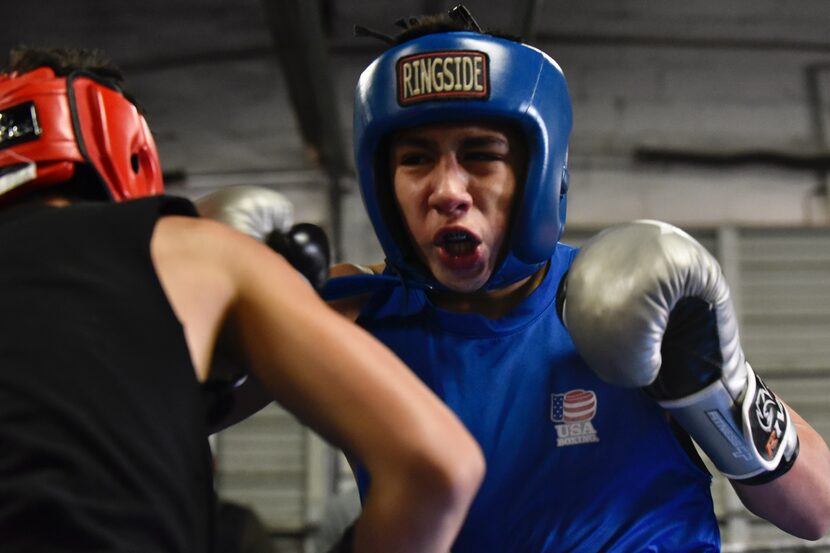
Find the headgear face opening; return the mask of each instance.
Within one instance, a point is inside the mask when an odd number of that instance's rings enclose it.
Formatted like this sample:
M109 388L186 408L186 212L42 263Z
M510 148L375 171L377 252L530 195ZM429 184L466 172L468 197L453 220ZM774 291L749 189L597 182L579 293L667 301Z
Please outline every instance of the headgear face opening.
M353 131L357 170L363 201L386 257L387 265L409 281L431 287L443 288L414 255L393 202L388 201L392 186L385 148L393 131L437 123L471 121L500 121L510 123L523 134L528 150L527 176L512 214L506 254L482 289L494 289L506 286L532 274L544 265L552 255L563 230L566 212L567 172L567 146L572 123L571 103L564 75L554 60L536 48L520 43L475 32L453 31L425 35L389 49L372 63L361 75L356 88Z
M0 181L0 198L8 193L55 185L73 178L78 165L88 165L100 179L106 196L116 201L163 193L161 168L155 144L147 123L134 104L119 91L86 72L76 71L64 77L56 75L51 68L43 67L21 74L0 74L0 170L4 173ZM13 176L17 168L24 168L18 172L18 177Z

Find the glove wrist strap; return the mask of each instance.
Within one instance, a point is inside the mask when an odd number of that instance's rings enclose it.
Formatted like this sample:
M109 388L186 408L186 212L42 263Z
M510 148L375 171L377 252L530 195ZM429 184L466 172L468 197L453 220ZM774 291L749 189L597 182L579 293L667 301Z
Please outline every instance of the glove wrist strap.
M720 379L696 393L680 399L658 402L670 412L710 458L718 469L728 478L752 483L757 478L767 482L785 473L792 465L798 452L798 440L795 427L785 406L766 386L747 363L747 385L744 395L735 402Z

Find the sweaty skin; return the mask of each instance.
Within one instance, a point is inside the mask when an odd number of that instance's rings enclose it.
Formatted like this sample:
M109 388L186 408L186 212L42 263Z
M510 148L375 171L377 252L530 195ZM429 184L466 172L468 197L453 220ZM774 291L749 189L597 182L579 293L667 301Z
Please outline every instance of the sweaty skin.
M515 155L507 134L494 126L448 125L423 127L398 133L393 139L390 157L396 200L419 258L442 284L457 292L473 292L482 287L495 268L503 249L510 212L516 192Z

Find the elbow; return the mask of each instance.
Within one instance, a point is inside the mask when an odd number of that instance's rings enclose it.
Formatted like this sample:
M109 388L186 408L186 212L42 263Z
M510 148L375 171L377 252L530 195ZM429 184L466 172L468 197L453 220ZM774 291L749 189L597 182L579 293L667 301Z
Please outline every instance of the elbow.
M433 447L415 452L411 452L406 462L399 465L397 477L418 495L431 497L430 501L444 509L459 512L465 512L477 493L485 474L485 460L477 443L471 437L440 447L438 443Z
M461 462L453 462L453 467L449 474L449 478L452 489L456 490L456 494L466 497L471 503L478 490L483 480L486 470L485 460L482 451L475 440L470 439L469 446L462 456Z
M450 475L453 486L461 492L468 496L471 502L477 492L484 478L486 467L484 456L477 442L471 436L467 439L467 443L463 449L461 462L452 462L453 468Z
M432 452L417 462L418 467L410 467L410 477L415 476L413 481L428 480L430 483L422 482L425 486L430 487L450 504L458 506L468 506L475 496L483 480L485 472L485 462L484 457L477 443L470 438L463 443L456 442L453 446Z
M451 521L456 525L460 525L484 478L485 470L485 459L477 441L449 411L439 406L431 417L419 417L411 421L405 433L385 434L377 445L381 447L368 449L362 462L371 476L371 493L377 502L406 503L410 511L421 517Z

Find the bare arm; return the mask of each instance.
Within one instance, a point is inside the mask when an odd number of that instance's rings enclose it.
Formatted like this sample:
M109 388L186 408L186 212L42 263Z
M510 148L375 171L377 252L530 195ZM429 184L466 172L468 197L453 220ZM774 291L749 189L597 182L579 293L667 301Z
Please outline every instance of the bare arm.
M824 536L830 527L830 451L821 436L801 417L788 405L789 412L796 426L800 443L800 452L790 471L768 484L753 486L732 482L733 487L743 503L753 513L768 520L787 532L804 539L817 540Z
M305 423L364 464L372 476L373 484L354 534L355 551L414 552L444 552L449 549L483 475L483 459L477 445L453 414L388 350L369 335L327 307L286 262L258 242L210 221L168 217L159 222L153 241L154 260L168 296L185 328L197 373L202 380L210 364L210 353L224 321L229 322L230 335L245 361L273 397Z
M271 396L254 375L249 375L242 384L232 391L233 400L230 411L224 413L220 420L213 421L208 429L210 433L218 432L241 421L259 411L273 400ZM368 293L343 299L328 302L328 306L351 321L355 321L369 297ZM344 263L332 266L330 272L330 278L358 274L381 274L384 268L383 264L364 266ZM214 356L210 374L215 374L217 370L226 367L232 370L238 369L238 359L223 363L216 362L221 360Z

